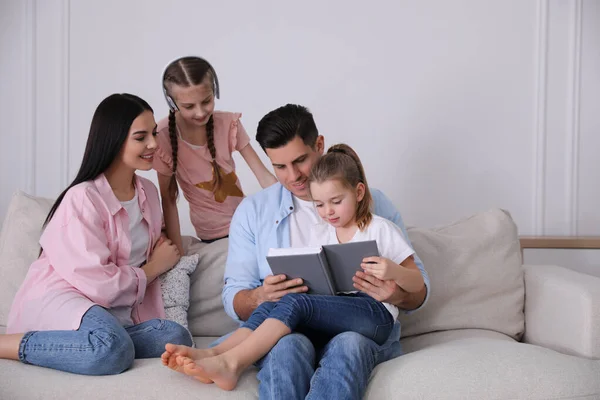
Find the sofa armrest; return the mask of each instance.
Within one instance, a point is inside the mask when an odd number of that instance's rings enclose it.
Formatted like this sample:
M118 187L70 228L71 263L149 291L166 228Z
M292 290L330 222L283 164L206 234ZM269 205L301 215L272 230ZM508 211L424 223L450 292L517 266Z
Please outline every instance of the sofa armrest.
M600 359L600 278L553 265L524 265L525 281L525 334L523 338L524 342L549 348L563 353L595 359Z

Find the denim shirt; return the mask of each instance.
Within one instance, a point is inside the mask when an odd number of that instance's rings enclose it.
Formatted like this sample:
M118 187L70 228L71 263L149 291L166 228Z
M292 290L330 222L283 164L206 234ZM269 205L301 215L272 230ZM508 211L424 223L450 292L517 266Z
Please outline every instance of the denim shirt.
M225 310L229 316L235 320L240 321L234 309L233 302L235 295L242 290L254 289L261 286L265 277L273 274L266 259L269 248L285 248L290 247L290 228L288 216L294 211L292 194L279 183L277 183L243 200L234 213L230 227L228 253L224 278L225 282L222 294L222 298ZM389 220L397 225L402 231L409 245L411 245L404 224L400 215L389 199L379 190L370 188L374 206L373 213ZM429 278L419 257L415 253L414 260L423 276L427 290L426 298L420 308L425 304L429 296Z

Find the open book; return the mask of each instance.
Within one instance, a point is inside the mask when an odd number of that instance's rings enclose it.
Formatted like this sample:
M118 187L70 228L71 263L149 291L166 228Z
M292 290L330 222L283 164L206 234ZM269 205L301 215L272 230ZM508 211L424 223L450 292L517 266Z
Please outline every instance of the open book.
M365 257L380 256L375 240L352 242L341 244L324 245L319 247L303 248L271 248L268 253L267 260L274 275L285 274L288 279L302 278L310 294L334 295L338 292L345 292L356 291L352 279L356 272L361 269L360 265Z

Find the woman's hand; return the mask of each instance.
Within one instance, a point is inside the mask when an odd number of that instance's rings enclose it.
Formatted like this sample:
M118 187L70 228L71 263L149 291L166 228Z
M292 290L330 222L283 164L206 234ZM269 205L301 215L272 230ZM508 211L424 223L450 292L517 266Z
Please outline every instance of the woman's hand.
M161 236L157 242L151 255L150 254L149 262L142 267L148 277L148 283L152 282L158 276L174 267L180 259L181 256L177 246L168 239L163 236Z

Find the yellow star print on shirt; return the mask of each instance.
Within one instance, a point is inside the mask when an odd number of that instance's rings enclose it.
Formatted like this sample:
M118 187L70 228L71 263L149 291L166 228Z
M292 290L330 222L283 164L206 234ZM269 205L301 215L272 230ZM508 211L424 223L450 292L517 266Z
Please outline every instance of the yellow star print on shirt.
M215 174L214 167L213 168L213 180L204 182L197 183L195 186L202 189L214 192L214 197L216 202L221 203L225 201L228 196L243 197L244 195L240 188L236 184L238 179L234 171L233 171L228 174L223 174L222 169L218 167L221 174L221 184L219 188L215 191L213 191L214 187L213 183Z

